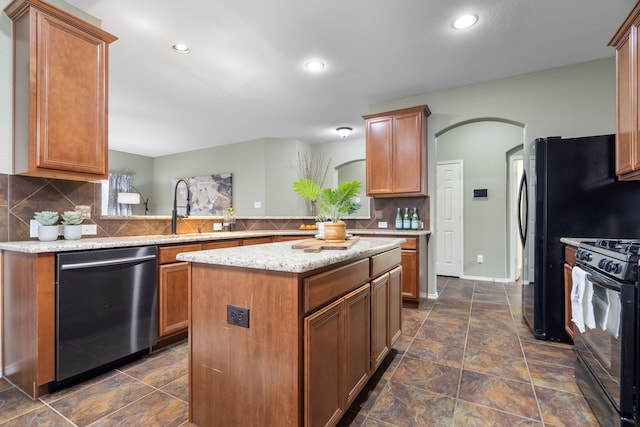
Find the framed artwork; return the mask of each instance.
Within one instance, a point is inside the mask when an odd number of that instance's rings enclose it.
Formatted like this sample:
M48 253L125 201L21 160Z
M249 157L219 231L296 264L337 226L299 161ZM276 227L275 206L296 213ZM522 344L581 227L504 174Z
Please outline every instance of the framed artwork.
M191 203L190 216L223 216L223 210L232 206L232 173L221 173L217 174L172 179L172 190L173 192L179 179L183 179L188 182ZM186 212L187 188L183 183L180 183L176 195L177 215L184 216ZM173 193L171 196L173 202Z

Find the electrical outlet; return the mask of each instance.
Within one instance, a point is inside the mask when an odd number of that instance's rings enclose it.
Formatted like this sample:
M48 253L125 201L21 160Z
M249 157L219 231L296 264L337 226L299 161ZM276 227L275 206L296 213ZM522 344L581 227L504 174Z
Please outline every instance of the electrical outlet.
M227 304L227 323L230 324L239 326L249 328L249 319L250 311L248 308L231 305Z
M97 233L97 225L95 224L82 224L82 235L96 235Z
M477 255L477 263L482 264L484 261L483 255Z
M378 224L378 228L387 228L387 222L385 221L379 221Z
M258 209L261 208L262 204L261 206L261 201L254 201L254 208Z

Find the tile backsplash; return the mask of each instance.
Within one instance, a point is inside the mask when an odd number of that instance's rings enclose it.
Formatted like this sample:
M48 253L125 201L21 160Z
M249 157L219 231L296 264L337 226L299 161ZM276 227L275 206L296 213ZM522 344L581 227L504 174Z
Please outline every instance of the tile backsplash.
M92 218L85 219L84 224L97 224L97 237L110 237L140 235L170 234L170 217L158 217L127 219L102 219L100 214L101 210L101 183L94 183L0 174L0 241L12 241L33 240L29 236L30 221L35 211L54 210L61 212L74 209L78 206L88 206ZM417 207L425 227L429 229L429 197L422 198L394 198L374 199L371 212L376 212L371 219L349 219L345 221L350 229L377 229L379 221L386 221L389 229L393 229L396 207ZM301 222L312 224L312 220L278 218L246 219L239 218L236 223L236 230L296 230ZM199 218L190 218L178 221L178 233L203 232L213 232L213 220Z

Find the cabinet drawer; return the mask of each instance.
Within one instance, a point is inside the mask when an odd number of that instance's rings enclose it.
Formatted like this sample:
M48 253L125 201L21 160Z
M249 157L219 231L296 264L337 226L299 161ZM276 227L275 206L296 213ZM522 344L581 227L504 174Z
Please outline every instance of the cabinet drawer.
M202 250L202 246L201 242L196 244L181 245L173 246L169 246L159 247L158 256L159 263L162 264L176 262L176 256L178 253L185 252L199 251Z
M262 244L269 243L273 242L271 237L262 237L260 238L253 238L243 239L242 245L244 246Z
M371 267L371 277L376 277L380 274L385 272L398 265L401 263L401 248L396 248L378 255L371 257L372 262Z
M233 247L240 246L240 240L227 240L225 241L214 241L208 242L204 245L205 249L209 250L212 249L217 249Z
M339 268L304 279L304 309L305 313L309 312L328 303L337 298L356 288L369 279L369 259L367 258Z
M565 255L564 253L565 261L566 263L572 265L576 262L576 253L577 249L576 247L567 245L566 247L565 245Z
M416 250L418 246L417 240L419 239L415 238L406 238L404 243L401 244L401 249L406 250Z

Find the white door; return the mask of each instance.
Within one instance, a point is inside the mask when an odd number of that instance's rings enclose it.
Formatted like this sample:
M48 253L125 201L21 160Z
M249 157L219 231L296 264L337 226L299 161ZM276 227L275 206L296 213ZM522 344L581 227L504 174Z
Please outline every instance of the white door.
M456 161L446 161L437 163L436 236L436 275L462 277L462 200L461 196L462 174L462 160Z

